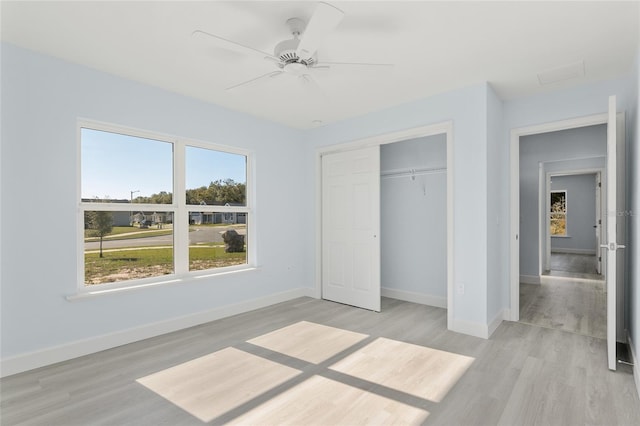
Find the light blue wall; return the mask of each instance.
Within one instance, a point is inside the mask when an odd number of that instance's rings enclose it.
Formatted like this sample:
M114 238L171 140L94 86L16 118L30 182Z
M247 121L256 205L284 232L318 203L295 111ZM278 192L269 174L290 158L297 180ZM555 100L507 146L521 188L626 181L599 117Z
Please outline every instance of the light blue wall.
M596 222L596 174L581 174L579 175L553 176L551 180L551 190L567 190L567 206L566 237L551 237L551 252L560 249L566 251L574 251L578 253L589 253L596 254L596 236L594 226Z
M508 145L503 144L503 104L491 87L488 87L487 96L487 141L488 145L487 156L487 260L487 319L489 323L497 317L502 317L501 313L503 309L507 307L509 294L508 289L508 270L503 265L509 254L508 250L509 208L507 196L509 189L507 176L500 165L509 163Z
M394 143L381 145L381 284L383 288L399 290L446 300L447 294L447 234L446 219L447 215L446 158L446 137L442 134ZM432 173L410 176L384 176L385 172L394 171L408 171L412 169L441 169Z
M508 253L510 237L505 227L495 234L493 223L508 223L509 130L516 128L605 112L609 94L618 94L618 107L633 113L633 120L628 120L633 143L629 145L631 210L638 213L639 150L638 146L637 67L632 77L611 80L538 96L501 103L484 83L304 132L296 131L229 110L2 44L2 127L1 176L1 282L2 358L203 311L313 284L315 267L316 179L317 149L325 146L451 120L454 128L454 282L465 284L465 294L454 294L454 320L483 325L508 304ZM243 148L254 151L259 267L257 271L69 303L63 297L74 292L76 284L76 119L81 117ZM640 338L637 248L631 250L631 331L636 343ZM631 247L640 243L636 213L630 220ZM47 210L52 226L41 228L25 226L40 220L42 208ZM34 267L32 254L34 241L41 249ZM285 228L282 224L283 214L289 217ZM496 136L502 124L502 136Z
M487 158L487 84L481 84L394 107L312 130L307 135L310 151L307 160L309 179L315 174L316 150L322 147L453 120L454 202L454 282L464 284L465 294L454 294L454 320L477 325L486 325L487 275L487 162L482 160Z
M298 177L304 176L307 165L298 160L305 155L301 132L212 105L4 44L2 48L2 161L1 168L2 232L1 287L2 358L8 357L200 312L313 284L312 270L306 262L313 245L304 230L313 224L299 212L298 194L310 193L308 183ZM166 286L161 286L69 303L64 297L75 292L77 264L77 145L76 122L79 117L247 149L254 153L255 165L258 270Z

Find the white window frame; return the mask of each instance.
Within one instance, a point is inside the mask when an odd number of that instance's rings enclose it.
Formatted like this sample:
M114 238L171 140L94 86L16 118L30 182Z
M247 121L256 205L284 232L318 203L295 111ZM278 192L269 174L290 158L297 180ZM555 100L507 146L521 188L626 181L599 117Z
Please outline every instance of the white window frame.
M256 269L256 256L253 181L253 155L251 151L234 147L148 131L86 119L77 119L77 197L78 204L77 227L77 289L78 293L105 293L123 289L137 288L226 274L232 272ZM172 204L136 204L136 210L173 212L173 236L174 274L93 285L85 285L84 234L84 212L89 211L129 211L131 206L117 203L99 202L82 202L82 170L81 155L82 143L81 132L83 128L166 142L173 145ZM246 206L186 205L186 159L185 152L187 146L246 156ZM204 270L189 271L189 216L191 212L247 213L247 233L246 237L247 250L247 262L243 264Z

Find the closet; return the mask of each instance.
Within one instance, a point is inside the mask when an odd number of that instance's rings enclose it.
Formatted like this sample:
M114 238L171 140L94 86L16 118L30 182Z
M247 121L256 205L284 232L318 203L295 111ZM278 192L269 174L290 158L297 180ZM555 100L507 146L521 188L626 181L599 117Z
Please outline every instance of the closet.
M445 308L447 307L447 152L445 133L387 144L380 145L381 279L382 295Z

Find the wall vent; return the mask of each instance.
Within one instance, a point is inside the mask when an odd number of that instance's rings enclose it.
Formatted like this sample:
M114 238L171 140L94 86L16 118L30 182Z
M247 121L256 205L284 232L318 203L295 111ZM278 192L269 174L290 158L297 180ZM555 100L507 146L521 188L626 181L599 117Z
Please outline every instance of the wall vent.
M545 85L577 78L585 77L585 70L584 61L582 60L577 62L553 69L541 72L537 74L538 80L541 85Z

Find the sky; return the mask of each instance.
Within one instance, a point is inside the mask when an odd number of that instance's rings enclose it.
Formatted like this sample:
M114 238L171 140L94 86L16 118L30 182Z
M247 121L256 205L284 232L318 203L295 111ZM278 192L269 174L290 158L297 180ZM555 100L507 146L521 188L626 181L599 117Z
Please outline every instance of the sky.
M81 198L90 198L131 199L131 191L135 191L132 197L147 196L163 191L172 193L172 156L173 144L159 141L83 128L81 132ZM246 156L186 146L186 188L190 189L208 185L212 181L230 179L242 183L246 183Z

